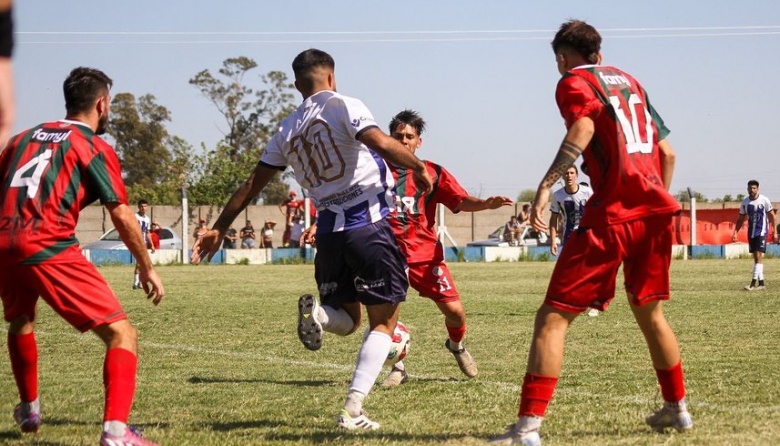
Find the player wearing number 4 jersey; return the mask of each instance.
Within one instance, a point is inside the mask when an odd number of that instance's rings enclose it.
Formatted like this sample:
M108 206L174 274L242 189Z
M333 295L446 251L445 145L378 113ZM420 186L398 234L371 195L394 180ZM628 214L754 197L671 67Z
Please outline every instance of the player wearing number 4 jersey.
M448 268L444 261L443 247L438 238L435 223L436 206L440 203L457 213L461 211L472 212L490 209L495 209L512 204L511 198L498 196L481 199L469 195L449 172L441 166L425 160L426 167L434 181L435 187L429 194L420 189L407 169L390 166L397 183L395 205L388 218L399 245L409 265L409 284L424 297L430 298L437 306L445 317L445 327L448 333L445 346L454 356L462 372L471 379L477 375L476 363L463 344L466 328L466 316L463 305ZM421 136L425 129L425 121L416 111L404 110L396 115L389 124L390 135L399 141L413 154L423 145ZM402 384L408 380L403 361L396 364L382 384L387 387Z
M14 418L23 432L37 432L41 423L41 406L38 394L38 352L34 332L37 302L40 297L71 325L81 332L90 330L103 340L107 349L103 369L105 393L102 445L120 444L130 446L153 445L127 424L135 390L137 363L137 334L112 291L93 265L82 255L74 234L80 210L98 199L107 209L120 236L137 260L141 284L156 306L164 296L161 281L154 270L137 222L128 204L118 159L113 149L98 136L105 131L109 116L111 79L99 70L88 68L75 68L63 85L67 114L66 119L42 124L14 137L0 156L0 195L3 199L0 209L0 287L5 319L9 322L8 345L11 366L21 400L14 412Z
M578 231L570 238L555 265L544 302L537 312L525 377L522 386L517 420L506 433L491 442L498 444L540 445L541 440L538 432L561 373L566 331L577 315L590 307L605 309L614 295L617 270L622 262L627 296L634 316L645 338L665 404L644 420L655 430L673 428L682 431L693 427L687 410L680 352L676 338L663 313L661 302L668 299L673 215L681 209L669 192L674 164L674 151L665 138L669 132L649 102L645 90L633 77L614 67L600 65L600 34L591 26L579 20L562 24L552 43L561 78L557 86L556 99L567 128L567 133L550 168L539 185L532 210L531 222L536 230L547 230L543 215L552 187L581 154L588 167L594 193L587 203Z
M405 272L406 264L385 218L392 204L393 178L384 160L412 170L423 191L428 192L433 184L424 164L399 143L378 128L371 113L361 101L336 93L334 59L322 50L310 49L299 54L293 61L296 87L303 96L303 103L281 123L280 129L267 146L253 174L228 202L212 229L197 241L193 249L193 262L197 263L207 254L210 258L218 249L230 224L277 172L291 165L299 184L308 190L318 211L317 250L315 261L315 275L322 304L312 295L305 294L299 298L298 336L306 348L317 351L322 345L322 330L341 335L351 334L360 326L361 304L365 305L370 327L359 350L355 369L344 406L338 418L338 426L348 429L377 429L379 424L368 419L362 409L364 400L377 379L391 346L391 336L397 322L400 303L405 300L408 281Z

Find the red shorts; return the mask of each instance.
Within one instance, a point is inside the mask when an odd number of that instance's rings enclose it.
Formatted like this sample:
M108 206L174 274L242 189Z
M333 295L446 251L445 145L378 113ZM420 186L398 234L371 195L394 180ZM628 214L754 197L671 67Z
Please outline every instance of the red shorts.
M456 288L451 274L446 264L442 261L434 261L430 262L418 263L409 265L408 275L411 287L419 292L421 296L429 298L436 302L444 303L460 300L459 294Z
M558 259L551 277L544 303L566 312L579 313L590 307L604 311L614 297L616 277L619 266L623 264L626 291L635 305L643 305L649 302L669 299L669 270L671 259L672 231L672 215L652 217L598 228L583 228L572 233Z
M0 295L2 299L5 320L10 322L23 315L27 316L31 321L35 319L35 309L38 298L42 297L55 311L77 330L84 332L100 325L107 324L127 318L117 298L104 279L97 270L78 250L73 253L67 252L58 255L57 263L50 262L34 265L7 264L0 258ZM67 256L67 261L62 263L62 256Z

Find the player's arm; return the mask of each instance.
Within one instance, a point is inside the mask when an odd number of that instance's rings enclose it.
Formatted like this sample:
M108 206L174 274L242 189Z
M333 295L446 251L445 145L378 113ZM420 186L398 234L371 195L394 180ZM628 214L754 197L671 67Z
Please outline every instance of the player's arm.
M260 162L252 173L233 195L222 211L211 229L198 239L193 247L192 263L198 264L207 254L209 261L219 248L224 235L227 230L236 218L264 188L276 174L279 170Z
M772 235L771 234L776 225L776 219L774 210L771 210L767 212L769 221L770 222L768 234ZM774 238L776 239L778 234L774 234Z
M396 166L405 168L411 170L414 175L415 181L423 193L428 195L432 190L432 180L423 162L410 151L405 148L401 143L386 134L376 127L372 127L359 134L358 138L360 142L378 154L385 160Z
M152 261L146 248L140 228L132 210L128 205L116 202L104 204L107 210L108 210L112 221L122 240L136 260L141 283L145 292L155 305L159 304L164 296L164 290L162 282L153 267ZM149 285L151 282L151 289Z
M549 223L550 245L550 249L552 254L557 256L557 244L556 239L558 231L559 224L560 218L560 214L558 213L551 212Z
M744 214L740 213L737 219L734 232L733 231L732 241L737 241L737 236L743 224L746 217L746 214Z
M665 139L658 141L660 159L662 180L667 191L670 189L673 173L675 167L676 155L674 150L669 142Z
M579 119L571 125L551 165L539 185L533 202L530 219L530 223L536 231L547 231L547 223L543 220L543 216L546 204L550 201L551 188L574 162L590 143L595 131L595 125L592 119L586 116Z
M476 212L491 209L497 209L503 206L507 206L513 203L510 198L502 196L493 196L483 200L472 196L466 196L456 208L457 211Z

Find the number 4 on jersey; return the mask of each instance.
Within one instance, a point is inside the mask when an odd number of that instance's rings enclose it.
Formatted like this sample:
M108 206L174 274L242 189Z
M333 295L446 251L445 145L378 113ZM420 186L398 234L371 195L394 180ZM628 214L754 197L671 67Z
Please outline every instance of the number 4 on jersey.
M31 159L17 170L13 176L10 185L12 187L27 187L27 198L34 199L37 194L41 178L52 157L53 151L48 149L41 154ZM32 175L24 176L34 168Z

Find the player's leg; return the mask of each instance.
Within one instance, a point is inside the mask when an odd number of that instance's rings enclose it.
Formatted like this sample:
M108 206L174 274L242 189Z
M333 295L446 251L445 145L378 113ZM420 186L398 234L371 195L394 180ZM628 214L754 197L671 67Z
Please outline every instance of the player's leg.
M16 383L20 401L14 410L13 417L23 432L37 432L41 423L41 411L38 390L38 355L37 344L34 332L34 323L36 314L38 295L32 284L36 277L26 274L31 266L22 266L2 265L0 269L0 295L2 299L5 319L9 322L7 341L11 369Z
M132 288L133 290L137 290L142 289L142 288L140 281L139 267L136 263L134 270L134 275Z
M763 257L766 249L766 237L761 237L759 244L755 252L754 277L758 282L755 290L765 290Z
M693 424L685 403L685 386L680 352L676 336L664 315L661 302L670 298L669 270L671 259L672 231L671 218L662 216L630 223L631 229L625 233L633 235L628 242L632 249L624 264L624 274L627 295L636 321L645 338L665 403L661 409L646 418L646 422L654 429L661 430L670 427L682 431L690 428Z

